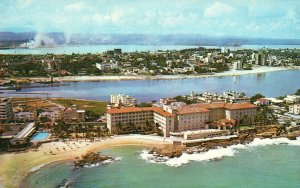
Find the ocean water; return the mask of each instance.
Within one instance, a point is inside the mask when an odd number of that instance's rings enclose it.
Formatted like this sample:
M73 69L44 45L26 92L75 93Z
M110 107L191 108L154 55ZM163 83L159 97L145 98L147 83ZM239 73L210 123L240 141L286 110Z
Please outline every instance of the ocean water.
M48 97L56 97L75 98L97 100L104 100L108 101L111 94L124 93L138 98L138 102L157 100L164 97L170 97L188 94L192 91L200 93L207 91L221 92L229 90L244 92L248 95L251 96L257 93L261 93L269 97L276 97L293 93L299 89L300 89L300 70L289 70L285 71L278 71L266 73L244 75L238 76L209 77L203 78L176 79L174 80L133 80L111 81L89 82L72 82L62 86L56 87L26 88L14 94L7 93L8 91L3 91L3 96L21 96L25 97L40 96L46 97L46 95L34 94L32 93L40 93L49 94ZM22 92L30 93L32 94L21 94Z
M96 188L100 187L111 188L128 188L143 187L147 188L160 187L180 188L184 187L195 188L203 187L208 188L290 188L298 188L300 184L300 164L299 160L300 150L300 140L294 141L289 141L285 139L280 139L272 140L268 139L262 140L258 139L246 146L241 145L217 150L216 154L191 154L189 162L185 163L180 159L173 159L181 161L181 165L167 165L164 163L154 163L145 159L144 148L136 146L128 146L116 147L104 150L103 153L123 158L119 161L92 168L85 168L74 171L71 163L56 163L48 165L30 175L24 183L24 186L34 188L43 187L45 188L56 187L61 184L70 183L69 186L76 188ZM183 158L187 158L187 153Z

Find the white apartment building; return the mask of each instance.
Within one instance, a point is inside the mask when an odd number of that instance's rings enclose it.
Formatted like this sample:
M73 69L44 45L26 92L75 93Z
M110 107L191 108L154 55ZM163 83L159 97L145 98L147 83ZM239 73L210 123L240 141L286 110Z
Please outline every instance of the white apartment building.
M284 102L285 101L289 103L296 103L300 102L300 95L288 95L284 98Z
M117 63L96 63L96 68L98 68L98 69L103 71L104 70L108 70L115 69L119 68Z
M116 106L136 106L137 102L137 99L128 95L122 94L112 94L114 95L110 95L110 102Z
M0 98L0 123L4 123L12 119L13 117L12 102L10 98Z
M53 123L58 120L61 119L61 115L60 111L45 111L47 112L43 112L39 114L39 118L44 117L48 118Z
M296 115L300 115L300 104L293 104L295 105L290 105L289 108L289 113L296 114Z
M236 70L242 70L243 68L243 63L241 61L237 61L233 63L233 69Z
M35 117L35 113L31 112L17 112L19 113L14 113L14 117L16 120L27 121L34 121L36 116Z

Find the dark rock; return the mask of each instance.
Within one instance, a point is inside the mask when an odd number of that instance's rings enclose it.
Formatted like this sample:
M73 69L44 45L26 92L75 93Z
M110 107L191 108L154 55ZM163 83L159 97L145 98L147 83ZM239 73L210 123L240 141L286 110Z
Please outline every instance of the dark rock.
M111 159L112 161L113 157L99 154L100 153L95 153L91 152L81 156L81 158L77 158L74 162L74 166L77 168L81 168L85 166L86 165L90 165L99 163L110 159Z

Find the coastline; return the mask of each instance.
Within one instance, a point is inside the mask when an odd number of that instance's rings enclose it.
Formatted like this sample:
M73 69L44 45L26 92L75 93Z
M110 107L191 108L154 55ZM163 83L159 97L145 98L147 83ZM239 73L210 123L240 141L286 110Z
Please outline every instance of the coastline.
M44 144L37 150L30 150L26 152L18 153L14 153L4 154L0 155L0 165L1 167L0 172L1 178L0 185L3 187L19 187L30 172L32 174L32 170L42 165L46 165L55 162L70 160L73 160L77 157L88 152L100 150L110 147L120 146L127 145L140 145L146 147L160 146L169 145L170 143L168 140L164 141L162 137L152 136L130 135L126 135L124 136L115 136L111 138L98 142L87 142L81 141L80 145L78 141L72 141L69 143L55 142ZM62 150L62 147L68 148L66 150ZM54 152L50 155L50 150ZM69 149L73 147L76 149ZM57 148L61 149L59 152ZM77 149L73 146L76 145ZM46 156L44 152L47 152Z
M180 79L203 78L213 77L234 76L239 76L251 74L256 74L272 72L276 71L299 70L300 70L300 66L294 66L292 67L255 67L254 66L252 70L231 70L223 72L210 74L194 75L165 75L147 76L143 75L133 76L98 76L75 76L55 77L54 80L56 82L87 82L110 81L133 80L169 80ZM50 78L40 77L33 77L29 78L23 77L18 78L14 79L19 81L40 82L45 82L50 81Z

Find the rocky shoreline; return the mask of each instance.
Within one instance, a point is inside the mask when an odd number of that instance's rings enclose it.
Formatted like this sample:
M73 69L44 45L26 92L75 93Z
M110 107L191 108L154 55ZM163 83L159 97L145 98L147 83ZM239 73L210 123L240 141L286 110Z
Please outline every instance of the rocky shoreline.
M103 155L99 153L96 153L90 152L80 157L75 158L74 165L75 169L82 168L95 165L102 163L105 163L105 161L112 161L116 159L112 157L107 155Z
M183 152L188 153L188 154L206 152L212 149L225 148L233 145L242 144L247 144L251 142L256 138L262 138L260 139L267 138L287 138L291 140L296 140L297 137L300 136L300 129L293 132L288 133L284 127L273 125L275 126L265 126L248 129L240 131L239 132L236 137L225 139L217 139L213 140L201 141L193 143L187 143L184 145L179 146L175 146L175 145L162 148L155 147L150 149L149 154L153 154L159 157L175 158L181 156Z

